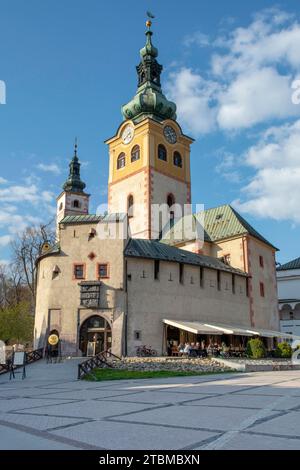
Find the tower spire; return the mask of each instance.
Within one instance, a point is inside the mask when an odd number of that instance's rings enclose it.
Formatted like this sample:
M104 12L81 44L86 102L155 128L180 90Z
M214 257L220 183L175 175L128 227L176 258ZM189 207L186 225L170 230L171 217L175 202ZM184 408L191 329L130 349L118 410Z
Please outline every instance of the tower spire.
M80 173L80 165L79 160L77 154L77 137L75 138L74 149L74 154L72 159L70 163L69 164L69 174L68 178L64 184L63 187L64 191L69 192L83 193L86 186L86 185L82 180L81 182Z
M138 88L136 94L132 100L122 107L122 112L125 119L132 119L137 122L147 117L151 117L157 120L162 121L166 119L172 119L176 120L176 105L167 99L162 92L160 78L163 67L158 63L156 59L158 55L158 49L153 45L152 40L153 33L151 29L152 21L149 19L146 22L147 29L145 33L146 37L146 44L140 51L140 56L141 60L139 64L136 68L138 76ZM147 13L148 18L154 18L150 12Z

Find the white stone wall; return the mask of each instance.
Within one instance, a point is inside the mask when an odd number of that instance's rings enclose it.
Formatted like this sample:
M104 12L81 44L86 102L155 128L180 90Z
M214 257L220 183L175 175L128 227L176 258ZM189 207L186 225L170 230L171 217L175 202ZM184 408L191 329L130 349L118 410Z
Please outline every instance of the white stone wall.
M112 326L117 320L118 330L122 329L122 317L125 307L124 282L124 265L123 250L126 242L122 240L105 240L95 237L89 240L89 233L91 228L97 229L97 224L84 224L80 225L67 225L60 230L60 240L61 250L60 254L50 255L41 259L38 266L37 291L35 323L35 347L44 347L45 335L49 329L58 329L61 339L63 339L66 351L70 354L76 354L78 330L85 319L92 315L99 314L105 317ZM74 279L73 272L74 263L84 264L86 273L85 280L97 280L97 263L109 263L109 278L101 280L100 306L98 310L80 308L80 280ZM122 351L122 338L117 338L113 345L115 353L119 355ZM56 265L59 269L59 275L53 278L53 269ZM97 256L92 260L88 257L92 252Z
M300 269L292 269L294 270L277 271L278 297L279 301L283 299L300 299Z
M204 269L204 288L200 287L200 267L186 265L184 269L184 284L179 284L179 264L170 262L160 262L160 280L154 280L154 260L128 259L128 274L131 274L131 278L128 282L128 325L127 329L128 347L128 355L134 355L136 346L143 344L150 345L160 353L162 352L163 338L163 325L162 321L164 318L190 321L207 321L250 326L249 317L249 300L246 294L246 279L241 276L236 276L236 293L232 294L231 283L231 274L221 272L221 291L217 287L217 272L212 269ZM134 331L142 331L141 341L134 341Z
M149 200L148 191L149 183L147 173L146 171L141 171L109 186L109 201L108 208L110 213L127 213L128 196L132 195L134 199L134 216L129 219L130 236L133 238L148 238L149 214L148 210L149 206L148 202Z

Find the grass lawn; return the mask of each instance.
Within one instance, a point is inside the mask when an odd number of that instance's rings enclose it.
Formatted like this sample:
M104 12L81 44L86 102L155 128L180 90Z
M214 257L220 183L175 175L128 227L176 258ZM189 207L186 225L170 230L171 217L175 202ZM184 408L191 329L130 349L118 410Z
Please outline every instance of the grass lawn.
M140 379L159 378L177 377L184 376L198 376L223 373L234 372L232 371L217 371L213 372L181 371L168 370L148 371L108 369L95 369L92 374L89 374L84 377L85 380L95 381L116 380Z

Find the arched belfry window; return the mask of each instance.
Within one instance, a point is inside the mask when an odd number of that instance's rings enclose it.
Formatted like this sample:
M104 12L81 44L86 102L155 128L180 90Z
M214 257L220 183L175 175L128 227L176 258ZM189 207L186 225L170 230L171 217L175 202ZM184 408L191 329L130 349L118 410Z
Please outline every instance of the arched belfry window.
M182 168L182 159L181 154L177 151L175 151L173 155L173 161L174 165L180 168Z
M158 146L158 159L165 161L167 161L167 151L164 145L160 144Z
M80 202L78 200L74 200L73 203L73 207L76 208L80 208Z
M134 200L133 195L129 195L128 197L127 204L127 208L128 218L133 217L134 213L133 215L134 205Z
M121 169L121 168L125 167L126 160L125 159L125 153L123 152L118 156L117 163L117 169Z
M131 153L131 162L132 162L136 161L140 159L140 147L137 145L136 145L132 148Z
M167 204L170 209L175 203L175 199L174 195L170 193L169 195L168 193L167 200Z

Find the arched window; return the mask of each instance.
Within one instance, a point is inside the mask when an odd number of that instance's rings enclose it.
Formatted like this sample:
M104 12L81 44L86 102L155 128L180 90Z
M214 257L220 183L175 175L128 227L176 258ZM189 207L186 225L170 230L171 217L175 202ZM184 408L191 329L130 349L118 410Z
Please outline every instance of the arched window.
M133 217L134 201L133 195L129 195L128 197L127 204L127 208L128 218Z
M117 162L117 169L121 169L121 168L125 167L125 153L122 152L118 157Z
M132 148L131 153L131 162L132 162L136 161L140 159L140 147L137 145L136 145Z
M165 161L167 161L167 151L164 145L160 144L158 146L158 159Z
M73 207L76 208L80 208L80 204L78 200L74 200L73 203Z
M170 211L170 227L171 229L174 225L175 216L174 209L172 206L175 204L175 199L174 195L170 193L167 197L167 204L170 210L171 207L173 209L171 210Z
M167 204L169 208L173 206L175 203L175 199L174 195L170 193L169 195L168 193L167 200Z
M174 165L180 168L182 168L182 158L179 152L177 151L175 151L173 155L173 161Z
M59 206L59 210L60 212L63 208L63 203L61 202Z

